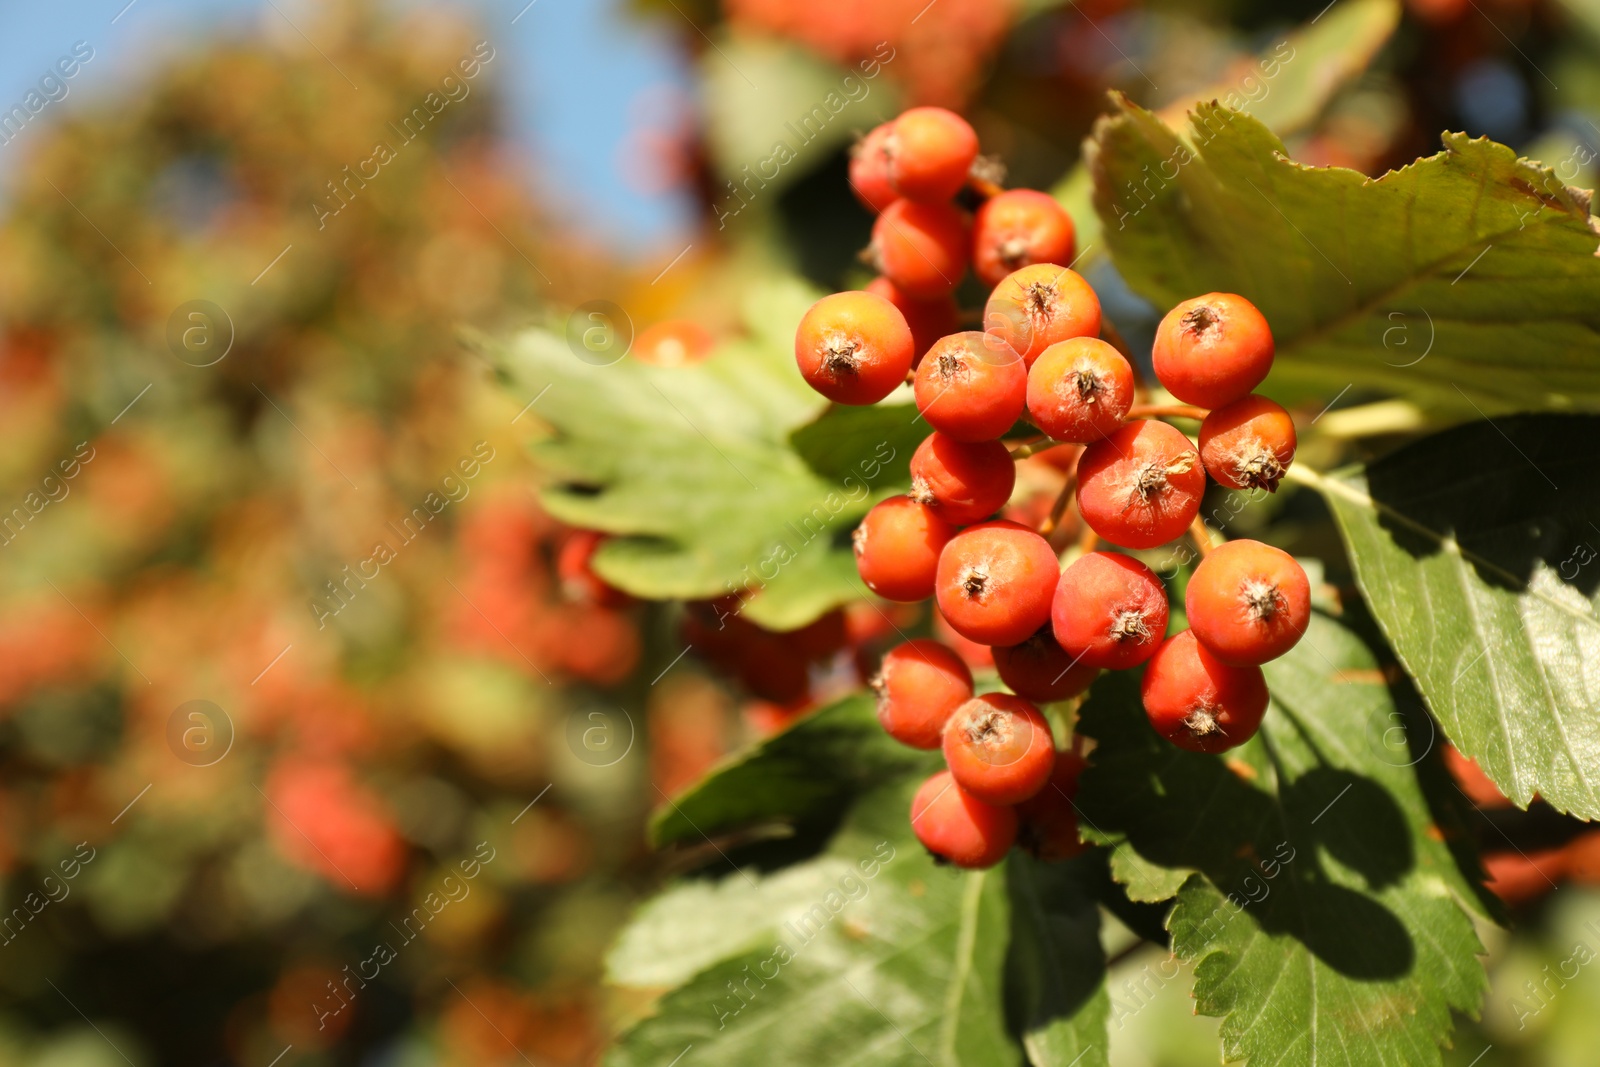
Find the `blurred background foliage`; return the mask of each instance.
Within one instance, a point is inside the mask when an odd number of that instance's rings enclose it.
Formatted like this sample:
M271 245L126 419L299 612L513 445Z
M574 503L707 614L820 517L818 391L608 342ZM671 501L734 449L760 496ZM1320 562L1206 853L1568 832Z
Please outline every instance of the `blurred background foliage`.
M622 603L561 562L577 535L540 512L523 443L538 431L537 396L507 396L458 342L462 328L499 331L604 297L622 306L637 332L631 357L678 363L737 333L751 279L791 272L828 288L862 283L867 218L842 180L852 138L901 105L930 101L964 109L1017 184L1056 188L1071 202L1079 145L1114 87L1155 108L1234 90L1285 138L1295 159L1377 173L1435 151L1443 128L1496 137L1591 187L1600 140L1600 6L1586 0L1206 1L917 0L640 0L625 11L687 75L673 93L643 92L625 136L568 143L630 188L648 236L620 235L557 169L530 167L504 87L527 55L502 43L509 19L536 36L546 8L370 3L291 5L297 33L220 29L92 99L40 113L7 152L0 248L0 541L0 869L10 915L0 935L0 1064L263 1064L282 1063L595 1063L615 1028L643 1008L602 984L602 954L634 904L695 855L652 856L642 839L645 814L732 749L857 683L887 636L926 622L860 605L806 631L807 673L776 670L783 642L751 628L724 645L707 637L705 610ZM1482 1023L1464 1021L1449 1062L1487 1066L1585 1063L1600 1016L1596 969L1548 983L1580 942L1600 954L1596 864L1557 835L1505 895L1517 905L1515 933L1488 932L1493 988ZM1217 1062L1215 1022L1192 1017L1183 980L1113 1027L1115 1063L1181 1066ZM792 124L837 91L847 102L772 180L748 180ZM408 142L391 130L475 54L482 70ZM1264 79L1254 58L1322 19L1303 74ZM1092 279L1133 337L1151 315L1100 260ZM1060 476L1043 456L1023 471L1017 508L1047 507ZM380 140L395 148L375 179L347 181ZM1112 971L1112 996L1150 960L1150 949ZM1281 524L1294 537L1293 508L1243 520ZM189 319L198 299L226 313ZM394 947L372 978L375 945ZM545 107L583 109L557 92Z

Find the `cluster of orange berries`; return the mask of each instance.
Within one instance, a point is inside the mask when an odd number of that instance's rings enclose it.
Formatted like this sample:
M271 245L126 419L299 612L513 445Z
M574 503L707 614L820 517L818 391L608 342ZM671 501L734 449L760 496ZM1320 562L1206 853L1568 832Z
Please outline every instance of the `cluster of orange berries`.
M1032 190L1001 191L983 177L976 133L959 115L937 108L915 108L866 135L852 160L851 181L861 200L878 213L869 254L883 274L865 290L825 296L805 313L794 340L797 363L810 386L839 404L874 404L909 380L919 412L933 430L911 459L911 492L876 504L854 533L857 567L868 588L894 602L933 600L954 633L992 648L997 673L1012 692L975 696L971 672L953 650L935 641L912 640L888 652L876 679L880 719L892 737L917 748L941 747L949 769L926 782L912 805L913 827L932 853L964 867L991 866L1017 841L1048 859L1079 849L1071 797L1083 759L1055 748L1050 725L1036 705L1079 695L1100 671L1146 666L1141 689L1145 711L1157 732L1184 749L1217 753L1255 734L1270 698L1259 665L1291 649L1309 625L1309 581L1291 555L1256 541L1235 540L1206 553L1186 587L1188 629L1169 638L1166 589L1148 566L1127 554L1088 550L1062 571L1056 547L1032 527L993 517L1013 493L1016 457L1001 438L1028 423L1050 441L1083 445L1073 480L1080 516L1098 538L1125 549L1151 549L1179 538L1196 522L1208 477L1233 488L1274 490L1295 454L1294 424L1284 408L1251 392L1270 371L1275 346L1264 316L1242 296L1214 293L1180 303L1159 324L1152 353L1155 375L1185 406L1148 412L1200 420L1199 448L1169 423L1133 417L1137 375L1126 356L1103 339L1099 298L1085 279L1070 269L1076 236L1070 217L1052 198ZM962 331L952 293L969 264L991 290L980 331ZM982 200L970 216L960 198Z

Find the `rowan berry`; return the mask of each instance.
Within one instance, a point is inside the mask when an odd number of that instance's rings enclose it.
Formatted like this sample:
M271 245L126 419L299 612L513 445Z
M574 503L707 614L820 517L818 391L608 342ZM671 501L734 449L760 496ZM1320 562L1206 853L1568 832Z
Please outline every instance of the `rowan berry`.
M853 547L859 574L869 589L888 600L910 602L925 600L934 594L938 563L943 549L958 530L928 508L903 495L883 500L870 510L853 534Z
M949 295L965 276L970 240L967 218L961 210L949 203L920 203L899 199L884 210L873 225L870 255L884 275L911 298L927 300Z
M1180 747L1196 752L1215 753L1243 744L1256 733L1269 702L1269 694L1259 666L1230 666L1217 659L1197 640L1193 630L1186 630L1165 641L1150 659L1141 682L1141 697L1149 720L1158 733Z
M1031 529L1009 521L997 520L969 527L950 539L939 556L935 586L936 601L941 614L954 630L971 640L994 646L1016 645L1027 639L1049 620L1051 604L1059 572L1057 557L1044 538Z
M932 202L949 200L963 188L979 148L978 137L969 123L954 112L938 107L915 107L904 112L891 123L891 131L886 141L890 184L900 195L914 201Z
M959 707L945 724L942 745L945 758L955 782L978 799L997 804L1015 804L1042 790L1054 765L1055 749L1049 723L1032 703L1020 697L1002 693L993 693L973 698Z
M1203 646L1224 663L1237 666L1262 664L1286 653L1302 638L1310 620L1309 582L1303 568L1288 553L1257 541L1242 539L1218 545L1203 558L1188 581L1186 593L1186 609L1191 629Z
M1084 691L1099 673L1098 669L1078 660L1061 647L1047 624L1019 645L994 647L993 657L1000 679L1017 695L1032 701L1044 703L1069 699Z
M911 498L931 508L948 522L960 526L976 523L994 515L1010 498L1016 475L1015 463L1008 449L1000 441L961 442L935 431L920 444L910 460Z
M889 180L889 160L886 148L893 123L884 123L871 130L852 147L847 180L858 200L873 213L880 213L899 197Z
M1166 591L1150 568L1127 555L1105 552L1091 552L1079 557L1062 572L1052 603L1052 633L1064 652L1087 668L1129 669L1149 659L1165 637L1169 615Z
M986 333L967 331L942 338L926 353L914 377L914 394L917 407L930 426L955 440L969 442L999 439L1022 415L1026 401L1027 368L1020 356L1005 343Z
M1035 190L1017 189L999 193L985 202L975 214L973 258L975 274L989 287L997 286L1008 274L1035 263L1071 263L1075 250L1075 228L1070 216L1052 196Z
M1293 459L1298 444L1293 419L1283 407L1266 398L1252 394L1210 412L1203 421L1199 433L1199 451L1206 470L1215 481L1230 488L1275 490Z
M999 337L1020 353L1030 366L1046 348L1055 343L1077 337L1096 337L1101 329L1101 308L1098 298L1085 279L1070 269L1051 263L1036 263L1013 272L997 284L985 305L984 322L986 331Z
M1088 846L1080 840L1078 812L1074 803L1080 774L1087 766L1087 761L1073 752L1061 751L1057 755L1050 778L1041 792L1015 806L1019 821L1018 844L1036 858L1045 861L1066 860L1082 853Z
M1011 807L987 803L973 796L957 784L949 771L940 771L926 780L916 793L911 805L911 826L919 841L937 858L966 869L979 869L993 866L1003 859L1016 838L1018 825L1016 813Z
M898 645L885 654L878 672L870 683L877 697L877 715L885 730L898 741L915 748L932 749L941 746L943 728L950 716L973 695L972 673L957 654L946 645L929 639L915 639Z
M942 337L959 331L961 326L959 310L953 297L948 295L927 300L919 300L906 295L887 278L879 276L867 285L866 290L886 299L903 314L911 331L914 344L913 369L919 364L923 355Z
M1218 408L1246 396L1267 377L1274 358L1274 341L1266 319L1251 302L1236 294L1213 293L1182 302L1169 311L1157 327L1152 352L1153 368L1158 379L1178 400L1207 408Z
M1122 426L1133 402L1134 380L1131 365L1115 348L1098 338L1080 337L1050 345L1038 357L1028 371L1027 406L1032 422L1055 440L1084 443L1100 440Z
M1097 534L1114 544L1131 549L1153 548L1179 537L1197 516L1206 483L1205 472L1194 447L1180 431L1163 422L1136 420L1086 448L1079 462L1078 504L1082 517Z
M905 380L915 354L912 335L903 315L887 300L869 292L851 291L828 295L814 303L802 318L795 337L795 357L803 378L819 393L840 404L869 405L884 398Z

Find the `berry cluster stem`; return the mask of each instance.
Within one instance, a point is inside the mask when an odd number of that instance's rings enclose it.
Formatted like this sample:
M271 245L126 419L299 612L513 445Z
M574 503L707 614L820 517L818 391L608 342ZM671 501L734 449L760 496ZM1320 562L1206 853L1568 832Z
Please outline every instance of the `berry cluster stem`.
M1197 516L1193 521L1189 529L1189 533L1201 558L1205 558L1211 551L1213 547L1209 532L1203 518Z
M1209 413L1206 409L1188 405L1176 404L1174 405L1134 405L1128 412L1128 418L1180 418L1203 421Z
M1047 518L1039 529L1039 533L1047 539L1057 529L1076 488L1077 482L1076 468L1068 475L1062 488L1054 502Z
M1016 448L1011 449L1012 459L1019 460L1046 450L1055 446L1060 443L1042 434L1024 439Z

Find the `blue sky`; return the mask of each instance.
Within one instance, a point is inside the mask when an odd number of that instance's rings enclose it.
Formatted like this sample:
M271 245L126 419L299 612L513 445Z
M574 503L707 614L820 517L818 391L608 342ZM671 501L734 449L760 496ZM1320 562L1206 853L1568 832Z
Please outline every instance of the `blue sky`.
M643 192L626 182L618 165L618 147L629 130L660 111L647 104L692 91L690 73L664 27L642 23L623 12L620 0L502 0L463 0L432 5L464 11L477 18L511 60L498 71L511 108L508 134L527 147L564 213L578 218L620 252L645 257L678 240L689 223L689 207L674 195ZM54 0L46 3L0 4L0 100L6 108L17 102L76 41L87 41L96 56L71 83L70 95L41 114L46 121L116 94L167 57L217 33L257 33L265 17L313 28L309 14L319 0L123 0ZM21 155L14 146L0 151L0 180Z

